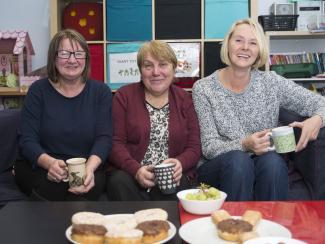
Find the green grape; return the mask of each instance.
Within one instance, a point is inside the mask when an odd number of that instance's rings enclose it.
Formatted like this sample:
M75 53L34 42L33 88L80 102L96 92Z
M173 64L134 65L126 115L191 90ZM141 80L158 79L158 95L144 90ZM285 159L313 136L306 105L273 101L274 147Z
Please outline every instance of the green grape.
M199 193L198 193L196 197L198 201L199 200L202 201L207 200L207 196L202 192L201 192Z
M210 187L208 190L208 195L212 197L211 198L215 199L220 198L220 191L217 189L213 187Z
M185 197L187 200L196 200L196 195L193 193L187 193Z
M211 187L208 185L201 183L199 189L195 192L187 193L185 197L188 200L196 200L203 201L219 199L221 197L220 192L217 188L213 187Z

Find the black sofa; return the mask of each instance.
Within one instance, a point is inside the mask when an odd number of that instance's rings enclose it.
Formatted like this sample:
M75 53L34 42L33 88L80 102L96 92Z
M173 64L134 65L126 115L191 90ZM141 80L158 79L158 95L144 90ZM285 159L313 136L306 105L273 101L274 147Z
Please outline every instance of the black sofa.
M325 161L322 157L325 153L325 128L322 128L320 132L317 140L309 143L306 149L298 153L291 153L286 155L289 168L289 178L290 182L289 189L289 200L312 200L325 199ZM5 110L0 112L0 155L0 205L2 205L9 201L22 200L26 199L25 195L21 193L15 183L12 173L12 168L16 159L19 158L16 132L20 117L20 112L17 110ZM296 115L296 114L289 111L281 110L279 118L279 124L286 125L293 121L300 121L305 118ZM295 128L295 134L298 140L300 135L300 131Z
M4 110L0 112L0 206L2 206L9 201L25 200L26 196L20 191L15 183L14 177L12 171L13 165L18 156L17 133L17 127L19 123L20 116L20 112L17 110Z
M297 153L290 153L288 158L289 168L289 176L290 183L289 198L293 200L303 200L307 199L316 200L325 199L325 131L325 127L320 130L317 140L308 143L307 147L303 150ZM282 125L287 125L294 121L301 121L306 118L300 116L293 112L286 110L280 110L279 123ZM295 128L296 142L300 137L300 129Z

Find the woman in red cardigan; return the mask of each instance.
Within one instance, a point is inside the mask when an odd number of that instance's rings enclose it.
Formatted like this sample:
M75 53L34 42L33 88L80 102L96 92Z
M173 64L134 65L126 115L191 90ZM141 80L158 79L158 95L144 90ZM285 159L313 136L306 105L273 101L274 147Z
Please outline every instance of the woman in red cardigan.
M153 170L154 165L165 163L174 163L174 179L178 185L177 190L185 189L191 187L195 179L195 169L201 154L201 148L199 134L199 125L190 94L173 84L175 72L177 65L177 59L171 47L165 42L154 40L144 44L138 52L137 61L141 76L141 81L120 88L114 96L112 109L113 125L114 132L113 137L113 147L109 158L114 169L108 170L108 196L110 200L171 200L176 199L176 194L168 195L163 195L155 184L155 176Z

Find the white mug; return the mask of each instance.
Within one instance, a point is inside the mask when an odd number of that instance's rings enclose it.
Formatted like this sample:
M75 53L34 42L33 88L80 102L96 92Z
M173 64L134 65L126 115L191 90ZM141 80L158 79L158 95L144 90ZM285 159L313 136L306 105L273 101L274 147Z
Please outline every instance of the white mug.
M293 128L288 126L281 126L283 127L278 127L271 130L269 134L273 141L273 146L269 147L268 150L270 151L274 151L274 150L278 153L286 153L290 152L295 151L296 147L296 144L294 132Z

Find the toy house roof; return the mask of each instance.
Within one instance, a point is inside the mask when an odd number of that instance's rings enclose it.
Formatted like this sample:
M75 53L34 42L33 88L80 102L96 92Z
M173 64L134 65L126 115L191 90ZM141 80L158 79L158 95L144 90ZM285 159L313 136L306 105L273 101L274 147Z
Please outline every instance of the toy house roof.
M33 55L35 54L29 35L27 31L0 31L0 53L7 54L12 53L17 55L21 53L22 53L23 50L25 46L30 50L30 54Z

